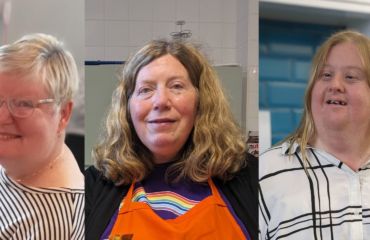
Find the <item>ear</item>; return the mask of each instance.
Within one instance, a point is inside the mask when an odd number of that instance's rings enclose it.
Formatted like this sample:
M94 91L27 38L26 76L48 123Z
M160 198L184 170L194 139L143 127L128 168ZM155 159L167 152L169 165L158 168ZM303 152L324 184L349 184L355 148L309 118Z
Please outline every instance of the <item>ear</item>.
M59 134L60 132L64 131L67 126L72 114L73 104L73 103L74 102L70 101L61 106L60 115L60 119L58 129Z

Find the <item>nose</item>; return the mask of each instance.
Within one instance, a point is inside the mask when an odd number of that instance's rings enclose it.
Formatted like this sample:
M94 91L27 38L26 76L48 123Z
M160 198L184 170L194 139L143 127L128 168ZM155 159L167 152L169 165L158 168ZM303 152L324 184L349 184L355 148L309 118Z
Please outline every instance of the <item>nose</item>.
M333 92L344 92L344 77L336 73L330 82L329 90Z
M164 110L169 108L170 106L170 94L166 88L158 88L155 93L153 97L153 106L155 110Z

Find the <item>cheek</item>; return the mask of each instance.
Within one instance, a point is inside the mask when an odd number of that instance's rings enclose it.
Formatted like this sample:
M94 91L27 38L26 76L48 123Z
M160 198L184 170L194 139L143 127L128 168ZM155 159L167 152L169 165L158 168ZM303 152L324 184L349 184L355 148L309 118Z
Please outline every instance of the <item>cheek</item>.
M144 120L147 114L147 104L140 102L136 100L130 100L129 103L129 113L134 126L137 129L138 124Z
M322 104L324 96L324 91L323 93L322 87L321 87L317 84L315 84L312 90L311 97L311 103L312 109L316 109Z
M20 126L22 133L24 141L31 145L42 146L48 145L52 145L53 141L56 141L58 134L58 121L55 119L47 119L49 120L43 119L38 119L36 122L34 118L33 121L30 121L25 123ZM34 148L38 150L38 147Z
M356 108L355 112L362 112L367 111L365 112L370 113L370 90L366 91L353 91L351 102L352 100L353 104L352 105L355 110Z
M187 97L180 100L179 99L178 107L179 111L182 116L187 118L189 122L190 120L192 123L195 119L196 114L197 110L197 97L195 96L190 96L192 97Z

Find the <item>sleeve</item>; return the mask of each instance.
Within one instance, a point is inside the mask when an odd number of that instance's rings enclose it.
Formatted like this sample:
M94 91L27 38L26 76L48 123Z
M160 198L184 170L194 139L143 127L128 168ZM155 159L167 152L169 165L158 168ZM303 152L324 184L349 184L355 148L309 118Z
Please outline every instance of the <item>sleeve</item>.
M86 239L99 239L104 232L104 231L115 212L117 210L122 199L126 194L129 186L117 186L112 182L104 178L101 172L100 172L94 167L89 167L85 172L85 184L86 200L85 213L86 218L85 223Z
M234 210L236 214L243 223L247 230L253 240L258 238L258 233L258 159L251 155L247 155L248 165L243 169L231 180L227 182L223 182L218 179L216 182L230 203Z

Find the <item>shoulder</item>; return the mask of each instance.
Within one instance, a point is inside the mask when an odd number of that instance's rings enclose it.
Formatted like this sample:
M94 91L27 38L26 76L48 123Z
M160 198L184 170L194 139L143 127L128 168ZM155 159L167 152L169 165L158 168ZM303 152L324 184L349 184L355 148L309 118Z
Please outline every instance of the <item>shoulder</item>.
M100 205L107 204L109 205L111 200L121 199L125 195L127 191L129 186L117 186L111 181L103 176L102 172L97 169L93 166L92 166L85 170L85 184L86 198L89 203L91 208L98 204Z
M285 172L290 169L302 168L302 165L295 155L298 154L300 155L300 150L298 144L295 143L292 145L286 142L268 149L261 154L259 160L259 178L260 182L267 177L273 175L279 174Z
M258 158L250 154L246 154L246 160L247 164L238 172L235 174L233 178L227 181L223 181L218 179L216 181L220 186L220 187L229 189L238 188L242 188L242 189L246 190L246 186L248 186L248 191L257 191L258 179L258 164L259 166Z
M85 209L86 213L86 239L99 239L101 235L104 231L115 211L118 208L121 201L126 194L129 186L117 186L111 181L105 178L101 172L97 169L91 165L85 172L85 181L86 201L86 205Z
M247 165L243 168L230 180L225 182L218 180L216 182L219 188L223 193L230 203L233 208L235 212L246 227L249 233L257 239L258 219L258 159L252 155L248 154L246 156Z

